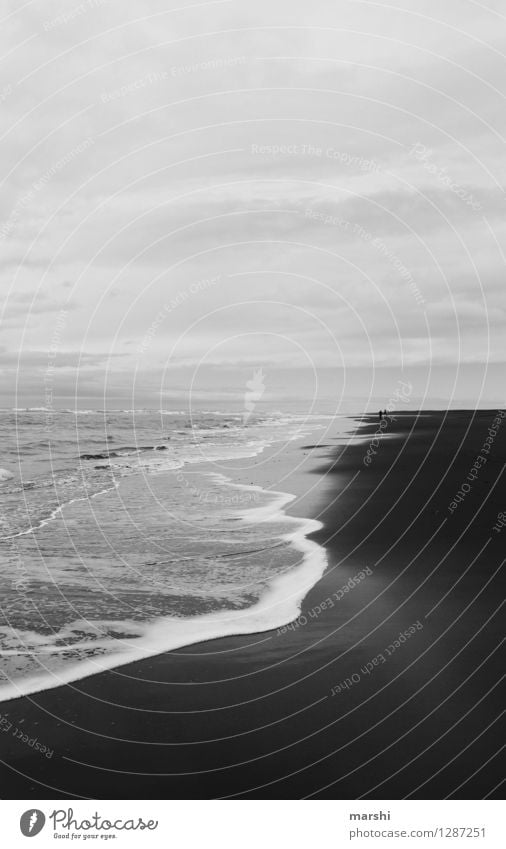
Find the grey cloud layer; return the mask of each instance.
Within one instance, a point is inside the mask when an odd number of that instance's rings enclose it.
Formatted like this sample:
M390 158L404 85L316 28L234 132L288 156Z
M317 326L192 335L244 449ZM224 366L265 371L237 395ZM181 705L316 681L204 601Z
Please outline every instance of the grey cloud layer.
M303 364L306 357L325 368L335 362L334 336L348 367L378 363L394 368L403 363L486 363L503 359L504 186L504 21L500 4L403 2L383 6L366 2L217 2L171 12L158 0L117 5L107 0L86 0L81 4L32 4L11 13L2 28L4 66L0 95L5 121L1 140L0 281L5 298L4 341L8 354L21 347L31 355L25 367L43 367L59 309L68 310L60 348L83 350L82 368L92 392L95 359L110 349L109 369L123 387L135 368L160 370L172 351L174 368L189 375L202 356L222 367L255 361L250 334L258 334L263 362ZM140 360L139 347L160 311L165 312ZM220 284L192 292L191 285L220 274ZM6 376L13 366L6 355L0 362ZM290 340L282 350L276 338L283 332ZM165 306L183 292L175 309ZM243 301L259 301L252 310ZM294 356L291 345L306 353Z

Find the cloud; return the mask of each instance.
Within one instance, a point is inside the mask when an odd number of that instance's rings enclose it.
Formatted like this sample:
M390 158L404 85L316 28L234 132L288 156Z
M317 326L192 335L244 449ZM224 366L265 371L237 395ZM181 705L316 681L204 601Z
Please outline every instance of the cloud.
M416 8L363 2L210 2L173 11L152 0L134 0L125 6L102 0L64 5L53 0L43 5L12 5L0 35L6 80L0 87L3 114L0 220L4 369L14 369L19 348L27 371L18 377L31 392L54 336L60 310L66 311L58 369L83 369L88 393L101 392L98 370L105 364L123 390L139 366L146 371L146 386L155 387L171 351L187 379L202 355L224 369L253 361L246 339L263 338L262 362L299 368L305 358L326 366L335 361L335 340L350 367L381 363L394 369L403 358L420 364L475 362L500 359L503 314L504 164L503 57L505 42L499 3L477 4L417 2ZM219 284L191 293L191 285L219 275ZM158 325L142 355L138 351L154 322ZM165 306L182 292L190 293L172 310ZM277 348L276 334L289 340L285 350ZM424 160L413 153L414 146L430 152ZM303 354L288 353L297 344Z
M78 369L85 369L89 367L97 367L106 365L122 355L115 353L106 353L94 354L78 351L59 351L54 355L47 351L39 351L25 350L19 353L2 350L0 354L0 367L15 367L21 369L33 367L40 369Z

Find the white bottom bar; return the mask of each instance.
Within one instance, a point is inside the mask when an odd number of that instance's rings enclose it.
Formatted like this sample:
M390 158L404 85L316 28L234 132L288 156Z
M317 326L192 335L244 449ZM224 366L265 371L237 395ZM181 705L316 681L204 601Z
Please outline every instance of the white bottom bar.
M26 840L34 836L37 847L63 845L128 846L197 849L216 846L220 849L254 849L280 846L337 849L344 847L387 846L396 849L407 847L467 847L471 849L503 849L506 845L499 801L340 801L166 801L162 800L84 801L16 801L0 801L3 843L6 847L27 846Z

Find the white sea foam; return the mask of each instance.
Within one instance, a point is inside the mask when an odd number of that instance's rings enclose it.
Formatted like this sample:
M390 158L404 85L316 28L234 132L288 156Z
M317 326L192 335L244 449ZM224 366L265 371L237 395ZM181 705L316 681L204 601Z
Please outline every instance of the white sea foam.
M0 537L0 541L4 540L8 540L29 535L40 529L56 519L62 512L68 506L78 502L88 501L101 495L104 495L118 487L118 483L116 481L112 486L101 490L97 492L80 497L73 498L58 505L47 517L43 518L36 524L25 530L12 534L6 536Z
M293 531L279 538L302 555L300 566L292 567L280 576L265 579L265 590L258 601L246 609L227 610L185 618L163 617L143 623L122 620L115 623L118 636L107 632L106 621L87 622L94 633L79 642L62 630L51 635L52 641L33 643L32 660L40 666L40 673L13 679L0 688L0 701L7 701L28 694L52 688L184 646L222 637L273 630L291 622L299 616L302 600L322 575L326 566L326 551L307 537L322 526L317 520L289 517L284 510L296 497L287 493L267 491L260 486L232 484L234 488L258 492L271 497L268 506L250 508L236 515L242 522L260 525L271 522L292 525ZM220 445L212 443L202 452L202 444L183 446L181 453L149 452L138 455L132 472L164 472L183 465L258 455L281 436L286 442L306 436L322 426L304 421L304 426L298 428L298 434L289 434L282 425L280 432L270 432L241 443L235 442ZM51 659L68 653L68 663L50 669ZM41 520L41 524L56 520L66 504L60 504L53 513ZM19 640L5 647L15 653L30 657L30 652L19 652ZM222 475L210 472L227 486L232 482ZM80 650L85 651L89 656L80 660ZM102 490L90 496L95 497L106 492ZM87 496L65 502L86 500ZM35 528L31 528L23 533L32 533Z
M302 563L270 581L267 589L258 602L246 609L225 611L180 619L165 617L145 625L141 636L134 639L119 639L114 641L117 649L93 659L79 661L65 669L54 671L48 670L43 674L11 682L0 689L0 703L83 679L93 675L185 646L222 637L264 632L290 624L299 614L303 598L324 573L327 563L326 550L306 537L323 526L318 520L289 517L283 510L296 496L282 492L270 492L277 497L269 505L244 511L239 514L241 520L250 523L284 522L294 525L294 530L281 538L302 553ZM87 648L111 649L112 640L90 643ZM138 631L139 623L117 622L118 629ZM261 486L232 484L236 488L265 493ZM67 651L80 647L69 643ZM223 475L216 475L225 482L230 483ZM43 663L37 652L39 663Z
M215 446L211 443L206 443L205 450L193 455L181 453L178 457L172 455L166 456L159 451L142 453L132 452L117 453L117 463L112 460L105 460L97 464L95 468L114 471L149 472L158 473L177 470L186 465L199 464L205 462L213 462L231 459L246 459L260 454L272 443L266 439L262 441L232 444L220 446ZM119 481L114 481L112 485L104 488L94 493L76 497L63 501L46 516L42 518L34 525L12 534L0 537L0 541L7 540L30 535L59 518L67 506L82 501L87 501L110 492L119 487ZM14 477L13 474L4 469L0 469L0 484ZM121 457L135 456L135 465L129 465L121 462ZM213 450L208 449L212 446Z

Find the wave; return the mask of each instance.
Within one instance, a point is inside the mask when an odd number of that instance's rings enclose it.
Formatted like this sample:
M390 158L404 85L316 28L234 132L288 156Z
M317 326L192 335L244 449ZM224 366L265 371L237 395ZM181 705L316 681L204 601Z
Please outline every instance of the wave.
M60 503L58 506L51 511L50 515L40 519L38 523L27 529L5 536L0 537L0 541L4 541L30 535L53 521L61 514L65 507L78 502L84 501L88 501L101 495L107 494L115 489L119 486L118 482L114 482L113 486L101 490L90 494L88 493L84 496L76 497Z
M302 553L302 564L282 575L268 580L266 590L257 602L245 609L223 611L184 618L164 617L141 626L137 623L117 622L118 630L131 629L134 640L121 638L113 641L117 649L94 659L89 658L57 671L48 670L43 674L15 681L0 689L0 702L5 702L33 693L51 689L166 652L205 641L231 636L266 632L287 625L299 616L303 598L322 576L327 566L326 550L307 537L322 527L322 523L314 519L293 517L286 514L285 507L297 497L289 493L268 491L277 498L269 505L240 512L239 518L246 523L266 523L282 521L297 526L295 530L280 537ZM224 478L235 488L266 493L262 487L232 483L229 478ZM94 649L111 650L111 639L92 644ZM75 644L69 644L67 650L81 648ZM90 625L101 626L99 621Z
M111 457L129 456L137 454L144 451L158 450L162 450L166 449L166 446L155 446L152 445L148 446L128 446L123 448L119 448L109 451L108 450L97 453L84 453L78 456L80 459L89 460L94 460L107 459Z
M80 459L104 461L99 465L92 466L95 471L111 473L119 477L141 473L160 473L177 470L184 466L233 459L249 458L261 453L269 443L267 439L263 442L242 444L238 443L231 443L221 446L213 446L214 451L204 454L192 455L181 450L179 455L159 453L166 450L168 446L144 446L142 450L124 448L116 451L80 455ZM121 481L113 479L110 486L104 486L103 479L96 484L101 488L95 492L64 499L53 509L36 523L24 529L0 538L0 542L30 535L58 518L67 506L80 501L85 501L113 491L119 487ZM56 485L71 484L80 478L72 476L53 478L37 481L27 481L9 490L9 494L27 490L52 488ZM121 460L132 455L136 457L135 465L122 463ZM6 484L11 479L6 477L0 484ZM115 458L118 462L114 463Z

